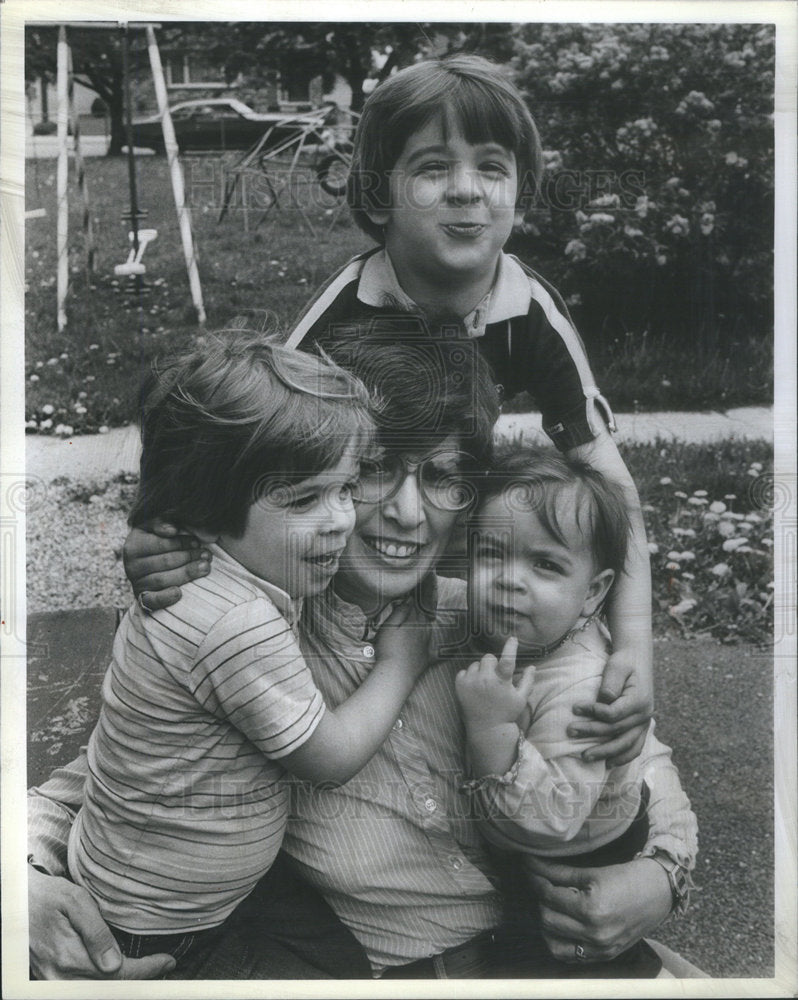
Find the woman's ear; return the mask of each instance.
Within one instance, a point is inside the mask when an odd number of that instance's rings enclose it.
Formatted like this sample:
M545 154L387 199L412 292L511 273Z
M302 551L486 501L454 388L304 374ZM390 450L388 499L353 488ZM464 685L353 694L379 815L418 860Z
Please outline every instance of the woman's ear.
M591 581L589 586L587 595L582 610L582 617L589 617L595 614L600 608L615 578L615 572L611 569L605 569L596 574Z

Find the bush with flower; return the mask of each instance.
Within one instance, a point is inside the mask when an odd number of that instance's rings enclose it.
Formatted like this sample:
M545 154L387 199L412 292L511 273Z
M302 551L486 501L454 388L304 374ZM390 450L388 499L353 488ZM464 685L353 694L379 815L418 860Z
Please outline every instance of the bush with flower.
M773 109L775 33L771 24L546 24L525 24L516 34L515 77L539 123L547 153L540 200L515 248L555 281L575 307L579 323L588 335L615 337L630 331L681 339L703 338L708 349L717 348L719 337L746 333L766 340L772 332Z
M687 636L706 634L725 642L744 641L760 645L770 643L773 629L774 576L773 553L773 493L772 460L766 445L727 443L719 447L673 444L624 449L633 475L638 480L647 530L652 571L655 624L660 635L674 631ZM639 470L641 456L648 455L647 471ZM703 481L708 489L696 485Z

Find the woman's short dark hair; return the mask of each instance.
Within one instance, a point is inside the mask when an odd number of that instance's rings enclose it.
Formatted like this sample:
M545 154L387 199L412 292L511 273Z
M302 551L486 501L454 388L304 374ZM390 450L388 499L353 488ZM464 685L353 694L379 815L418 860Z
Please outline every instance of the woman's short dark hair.
M499 496L507 497L508 518L515 509L533 510L546 530L561 543L565 543L558 511L562 509L562 493L575 490L577 524L591 550L598 570L613 569L616 581L625 568L631 529L625 496L622 486L611 481L586 462L570 458L549 448L513 445L508 445L496 451L490 470L477 479L476 519L487 502Z
M207 336L201 346L156 364L142 389L141 408L142 457L138 496L128 521L138 527L156 516L185 527L240 536L245 529L249 508L272 477L301 481L337 464L354 438L366 441L373 431L367 390L354 376L322 358L282 347L259 335L236 330Z
M457 435L463 451L471 457L474 469L484 469L491 459L494 426L499 414L498 393L490 366L481 354L475 341L466 337L457 323L430 327L423 318L410 314L380 317L346 328L336 328L335 338L325 341L325 350L334 361L353 373L365 384L371 396L378 443L389 451L423 455L449 436Z
M497 142L515 155L518 178L518 202L530 202L537 192L542 171L542 148L535 123L520 93L500 67L479 56L460 54L437 60L420 62L401 70L377 87L367 100L354 139L354 149L348 184L348 201L355 223L368 235L380 243L384 242L382 227L372 222L367 213L390 208L390 174L410 137L436 117L440 117L445 131L459 129L469 143Z

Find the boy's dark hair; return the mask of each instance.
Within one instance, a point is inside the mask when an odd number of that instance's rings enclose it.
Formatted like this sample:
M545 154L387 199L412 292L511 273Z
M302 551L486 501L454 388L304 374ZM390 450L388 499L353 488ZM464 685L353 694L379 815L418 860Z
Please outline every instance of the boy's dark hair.
M368 235L380 243L384 242L382 227L371 221L367 211L390 208L389 176L410 137L439 115L445 132L458 127L469 143L496 142L515 154L518 177L518 202L531 200L538 190L542 169L542 148L535 123L521 95L500 67L479 56L462 54L418 63L397 72L374 90L366 102L354 139L354 149L348 184L348 201L355 223Z
M462 449L473 459L473 469L484 469L491 459L494 426L499 414L498 393L490 367L481 354L475 341L467 338L456 323L430 329L423 318L409 314L398 314L393 317L376 317L367 323L344 328L336 327L330 340L324 342L325 351L338 364L355 374L366 386L371 396L378 443L388 451L423 454L451 435L458 435Z
M139 492L128 522L136 527L157 516L181 526L239 537L245 530L249 508L272 477L298 482L338 463L352 439L373 433L366 388L351 374L321 358L282 347L239 330L210 335L200 347L156 364L142 389L141 414L142 453Z
M526 446L506 446L496 452L491 468L477 483L476 518L488 501L500 495L507 496L508 516L516 509L533 510L546 530L561 543L565 543L558 512L562 492L576 489L576 515L577 523L592 552L597 570L613 569L616 581L624 570L628 550L631 527L623 488L583 461L573 459L547 448Z

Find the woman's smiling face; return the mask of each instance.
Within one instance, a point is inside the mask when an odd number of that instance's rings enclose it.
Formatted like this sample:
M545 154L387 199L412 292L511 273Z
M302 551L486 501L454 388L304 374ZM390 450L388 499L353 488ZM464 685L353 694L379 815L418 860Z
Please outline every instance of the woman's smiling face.
M446 546L459 515L457 511L440 509L425 499L420 490L416 465L425 459L443 451L451 452L458 449L457 436L450 436L425 452L405 456L412 467L394 495L380 503L357 503L355 528L341 557L333 586L340 596L370 612L408 594L436 565Z

